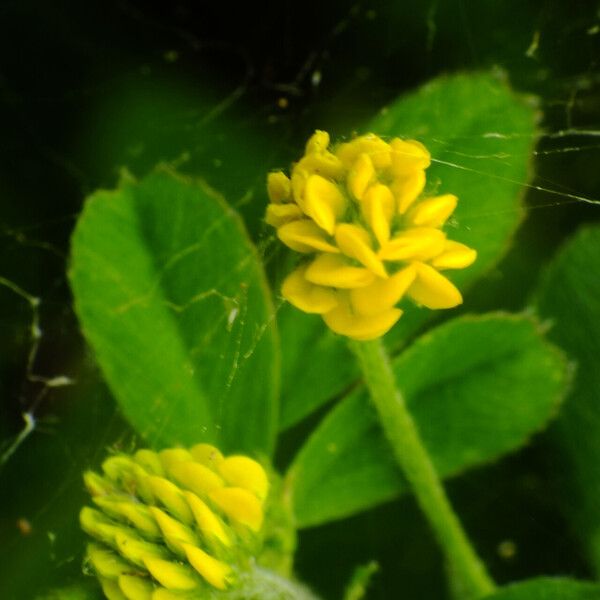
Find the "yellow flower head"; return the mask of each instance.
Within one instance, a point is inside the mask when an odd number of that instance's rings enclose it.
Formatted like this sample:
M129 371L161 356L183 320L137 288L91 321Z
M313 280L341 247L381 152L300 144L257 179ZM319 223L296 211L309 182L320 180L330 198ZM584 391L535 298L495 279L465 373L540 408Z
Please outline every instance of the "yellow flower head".
M80 514L81 527L94 539L87 547L87 561L99 579L105 595L110 600L164 600L213 597L213 592L233 587L253 556L260 550L265 501L269 490L269 482L264 469L259 463L245 456L223 456L214 446L199 444L189 449L169 449L158 453L141 449L132 456L120 454L109 457L102 465L102 475L88 470L83 479L96 507L84 507Z
M433 309L451 308L463 302L460 292L440 271L468 267L476 258L476 251L460 243L448 239L442 228L457 206L457 197L451 194L429 197L423 194L426 180L425 171L430 164L430 153L418 141L395 138L388 143L372 133L330 148L329 134L317 130L307 143L305 154L293 167L290 179L281 171L269 174L267 185L270 199L265 221L276 228L279 239L293 250L308 255L308 259L285 279L281 293L293 305L306 312L319 314L333 331L357 340L373 339L386 333L403 314L396 306L405 295L418 304Z

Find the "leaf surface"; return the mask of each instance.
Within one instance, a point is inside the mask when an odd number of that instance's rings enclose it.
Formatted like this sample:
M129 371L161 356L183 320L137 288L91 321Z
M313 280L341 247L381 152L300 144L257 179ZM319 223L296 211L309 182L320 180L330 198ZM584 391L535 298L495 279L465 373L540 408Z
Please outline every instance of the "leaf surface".
M600 246L600 226L594 226L580 230L563 248L550 266L537 294L537 305L541 316L551 320L550 338L562 347L578 363L574 385L559 419L552 431L553 439L566 462L556 475L559 479L560 488L565 490L568 506L581 536L588 548L590 559L596 571L600 575L600 515L598 511L600 500L600 397L600 371L597 366L600 353Z
M600 600L600 586L591 583L559 578L539 578L509 585L486 597L485 600Z
M124 181L115 192L98 191L88 200L73 237L70 277L78 316L86 337L125 416L147 441L153 445L193 444L202 441L215 442L227 451L271 452L276 428L278 383L278 352L270 302L259 260L236 214L206 185L181 178L163 168L138 182Z
M566 363L562 355L542 337L535 322L525 317L494 314L478 317L464 317L453 320L427 333L394 361L396 378L419 428L424 443L428 449L441 476L448 477L497 458L521 446L554 415L563 396L569 379ZM407 490L364 389L360 388L340 403L327 415L299 453L288 475L297 519L302 526L314 525L349 515L398 496Z

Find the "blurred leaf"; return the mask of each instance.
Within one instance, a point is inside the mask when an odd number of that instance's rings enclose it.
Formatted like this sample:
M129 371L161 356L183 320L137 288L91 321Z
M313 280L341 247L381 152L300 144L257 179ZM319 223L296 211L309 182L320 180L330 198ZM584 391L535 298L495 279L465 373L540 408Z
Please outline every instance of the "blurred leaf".
M429 193L456 193L459 198L458 207L447 228L452 239L463 242L477 250L479 257L473 266L449 275L463 289L493 266L508 249L510 240L522 218L520 197L528 178L528 167L535 138L536 111L534 102L515 95L496 74L476 73L440 77L383 109L375 119L359 129L365 132L372 131L387 138L397 136L417 139L425 144L432 153L432 166L427 170ZM306 373L318 380L323 375L338 371L338 365L348 363L348 355L342 338L332 339L321 324L321 335L326 336L324 342L318 339L317 320L313 319L317 335L311 334L311 352L295 356L295 372L286 372L283 381L284 391L282 402L283 426L292 425L344 389L356 375L352 367L346 368L336 379L329 374L323 378L324 386L312 387L300 385ZM406 303L402 305L406 312L386 338L390 347L398 348L427 321L441 314ZM291 347L295 339L307 335L307 319L295 311L286 320L281 332L283 347Z
M447 477L496 458L526 443L532 434L541 429L556 411L568 381L566 363L558 351L544 340L534 322L525 317L496 314L478 317L465 317L453 320L423 336L393 362L396 377L440 474ZM301 526L314 525L349 515L395 497L407 490L378 424L377 418L362 387L334 408L308 440L298 455L288 474L296 517Z
M598 508L600 501L600 409L600 372L598 368L598 357L600 353L600 248L600 226L584 228L565 245L549 268L538 292L537 303L541 316L552 319L553 325L548 335L578 362L574 386L559 420L553 430L553 438L561 449L567 463L560 471L560 485L568 498L568 510L572 512L581 537L588 545L589 554L596 573L600 574L600 515Z
M276 410L278 361L275 330L272 325L272 310L260 263L237 215L204 183L189 181L163 169L138 182L124 181L116 192L99 191L88 200L73 237L71 279L77 311L85 334L126 417L152 445L190 444L204 440L218 443L224 450L269 451L273 448L277 414Z
M222 73L205 72L206 64L195 62L194 77L183 77L175 59L145 74L127 72L106 95L101 94L87 123L80 144L88 172L94 173L100 182L112 181L115 172L124 166L137 176L144 176L160 163L177 164L182 171L200 176L226 198L228 202L243 214L248 228L253 235L261 228L266 200L266 173L281 163L288 133L277 120L271 120L263 105L253 106L243 95L244 90L235 79L224 78Z
M600 600L600 586L591 583L579 582L574 580L554 578L539 578L517 583L505 587L490 595L485 597L488 600Z
M372 561L364 565L356 568L349 583L346 588L344 595L344 600L361 600L366 596L368 588L374 576L380 569L378 562Z
M102 600L103 596L100 586L94 577L91 581L84 585L77 585L56 589L37 597L37 600Z

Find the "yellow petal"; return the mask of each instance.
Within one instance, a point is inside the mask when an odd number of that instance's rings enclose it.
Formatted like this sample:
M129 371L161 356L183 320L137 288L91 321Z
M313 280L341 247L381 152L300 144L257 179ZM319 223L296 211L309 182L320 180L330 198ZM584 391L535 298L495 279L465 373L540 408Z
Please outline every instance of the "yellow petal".
M337 219L341 217L346 210L347 202L337 185L325 178L319 175L310 175L306 181L303 197L298 202L304 213L313 219L317 225L327 232L332 235L334 231Z
M304 253L309 253L319 251L335 253L339 252L338 248L329 243L325 233L313 220L304 219L288 223L280 227L277 231L277 235L281 241L293 250Z
M167 479L155 476L150 476L147 481L152 491L155 496L165 508L179 520L189 524L193 522L193 516L183 496L181 491L177 486Z
M276 228L286 223L301 219L304 215L302 211L298 205L294 203L278 204L271 203L267 207L265 218L266 223Z
M137 503L124 502L119 504L117 508L130 524L134 526L136 530L146 537L154 539L160 536L160 531L147 506Z
M128 600L121 590L118 584L117 580L108 579L103 577L98 577L104 594L108 600Z
M283 283L281 292L284 298L293 305L303 311L308 313L321 314L334 308L338 303L336 292L332 289L311 283L304 277L308 266L302 266L297 269L287 276Z
M303 200L306 182L310 174L301 168L300 169L297 163L292 170L291 182L292 196L293 200L297 202L300 206Z
M195 545L198 541L191 529L171 517L161 510L155 507L149 507L160 528L167 544L174 552L181 555L183 552L182 544L187 543Z
M136 452L134 456L135 461L150 474L162 476L164 475L164 471L160 457L157 453L147 449L141 449Z
M347 180L348 188L355 198L361 200L365 192L375 175L375 170L372 162L369 156L363 153L359 155L349 173Z
M443 252L437 256L431 261L431 265L437 269L459 269L468 267L477 259L477 252L465 245L455 241L447 240Z
M390 276L387 280L377 279L369 286L362 288L358 288L350 291L350 300L352 307L357 314L369 316L375 315L391 308L401 300L408 288L414 281L416 274L415 268L411 265Z
M236 487L216 489L210 495L210 500L232 520L248 527L254 531L259 531L262 525L263 519L263 512L261 504L255 495L244 489Z
M382 184L376 184L369 187L364 196L361 202L361 207L363 215L381 246L388 241L390 234L390 226L395 210L395 200L390 188Z
M79 515L80 524L83 530L91 536L114 547L116 535L123 531L123 527L113 522L100 511L87 507L83 507Z
M396 200L399 214L405 214L408 209L420 195L425 187L426 177L424 170L416 170L408 175L394 180L390 186L393 194Z
M337 308L323 316L325 323L336 333L358 340L362 341L374 339L382 336L395 324L402 314L401 310L394 308L389 309L377 314L369 316L360 315L353 312L347 303L342 303Z
M288 200L291 198L291 183L289 179L282 171L269 173L267 177L267 189L270 201L275 204L279 204Z
M147 506L137 502L123 501L116 497L95 497L93 500L105 513L117 519L127 522L135 527L144 537L153 538L160 537L160 530L156 524Z
M422 227L424 228L412 228L401 232L394 238L385 244L378 253L379 257L384 260L400 261L403 260L425 260L440 253L443 250L445 242L445 234L439 229Z
M449 194L436 197L421 201L408 213L407 218L408 222L416 226L425 227L441 227L456 208L458 199L455 195Z
M349 289L369 285L375 278L374 273L368 269L361 267L352 266L345 257L329 254L322 254L315 259L306 269L305 276L308 281L315 284L337 288L344 288Z
M122 556L132 563L143 568L145 559L150 557L157 558L164 558L169 555L168 551L162 546L148 542L142 540L124 532L119 532L115 537L116 548Z
M107 495L115 493L116 489L109 481L92 471L86 471L83 476L85 485L91 496L98 496Z
M415 263L417 274L415 280L408 290L408 295L417 303L431 309L444 309L454 307L462 303L462 297L460 292L450 281L431 266L421 263Z
M205 538L211 540L213 537L225 546L231 546L231 541L219 517L209 508L207 504L191 492L184 492L189 505L194 515L198 528Z
M201 464L212 469L213 471L217 470L218 466L224 459L222 453L214 446L209 444L201 443L202 444L197 444L190 449L190 452L194 459Z
M413 140L403 140L396 138L391 141L392 155L392 163L391 170L395 177L404 177L417 170L422 170L428 168L431 161L430 154L424 145L417 141Z
M193 570L182 564L160 559L148 558L144 564L152 576L162 585L168 589L176 591L178 590L183 591L195 589L200 584L195 575Z
M335 155L339 158L346 169L350 169L353 165L355 161L359 154L361 154L360 148L356 143L355 145L356 140L352 140L354 141L339 144L335 148Z
M116 455L105 460L102 465L103 470L110 480L116 483L125 491L130 494L139 496L146 502L152 502L153 498L152 493L146 482L148 473L138 464L134 461L132 457L120 455Z
M102 463L102 469L108 478L114 482L120 483L123 482L127 482L134 479L133 472L134 463L130 457L121 455L116 455L108 458Z
M371 241L368 232L363 228L357 225L344 223L340 225L336 228L335 237L339 248L345 255L354 258L378 276L384 278L388 276L384 266L371 247Z
M219 467L219 472L228 484L237 487L241 487L255 494L260 501L266 498L269 486L268 478L264 469L258 462L248 457L235 455L227 458L223 461Z
M118 579L119 587L124 594L127 600L151 600L154 587L152 583L147 579L135 576L127 575L121 575Z
M152 597L152 600L195 600L193 595L191 596L188 594L183 593L169 590L163 587L159 587L154 590Z
M305 149L305 154L320 153L325 152L329 145L330 141L330 137L327 131L320 130L316 130L314 134L310 137L306 144Z
M304 253L320 251L323 252L340 252L337 248L328 242L325 232L313 221L307 219L303 219L299 221L294 221L281 226L277 231L277 235L284 244L293 250Z
M391 146L379 137L373 134L368 134L359 137L350 142L339 145L336 150L336 155L348 169L352 166L359 154L363 153L368 155L376 169L384 169L389 167L391 163Z
M193 460L193 458L189 450L182 448L169 448L171 449L162 450L159 454L160 459L164 469L168 472L171 466L175 463Z
M95 572L100 576L113 579L124 573L130 573L132 570L131 564L123 560L120 556L98 544L89 544L87 548L87 557Z
M336 156L329 152L321 152L323 153L306 154L297 164L298 168L305 170L308 174L316 174L321 175L327 178L340 179L344 172L344 167L342 163Z
M216 559L197 547L186 545L185 548L187 559L194 569L209 583L216 588L222 590L226 589L231 577L231 568L226 564Z
M131 494L136 496L143 500L146 504L154 503L155 499L154 494L148 481L149 475L147 471L136 463L133 471L135 479L132 483L132 488L125 487Z
M221 477L205 466L193 461L174 463L169 472L172 478L183 488L191 491L200 496L204 496L214 489L224 486L224 482Z

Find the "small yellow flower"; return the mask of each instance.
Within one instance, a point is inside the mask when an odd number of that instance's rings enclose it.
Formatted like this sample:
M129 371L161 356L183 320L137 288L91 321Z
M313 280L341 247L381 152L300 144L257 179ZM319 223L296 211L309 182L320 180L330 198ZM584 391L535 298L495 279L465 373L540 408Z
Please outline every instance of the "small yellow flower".
M293 305L306 312L319 314L333 331L357 340L368 340L384 335L400 317L403 312L395 306L406 296L418 304L431 309L453 308L462 302L460 291L439 271L469 267L477 258L476 251L458 242L447 239L443 227L456 208L458 200L452 193L430 197L423 193L426 181L425 172L431 161L430 154L419 141L395 138L388 143L372 133L332 147L327 132L317 130L307 143L304 156L294 165L289 178L281 171L268 174L267 186L270 200L265 221L277 229L277 235L286 246L306 256L306 260L283 281L282 294Z
M94 539L87 547L87 562L98 577L105 595L110 600L158 600L162 598L196 598L213 597L211 590L225 590L235 585L261 549L265 501L269 491L269 481L265 471L259 463L245 456L224 456L215 448L207 444L199 444L188 450L179 448L155 452L142 449L132 456L121 454L109 457L102 465L103 475L89 471L84 474L84 480L96 508L84 507L80 514L81 527Z

